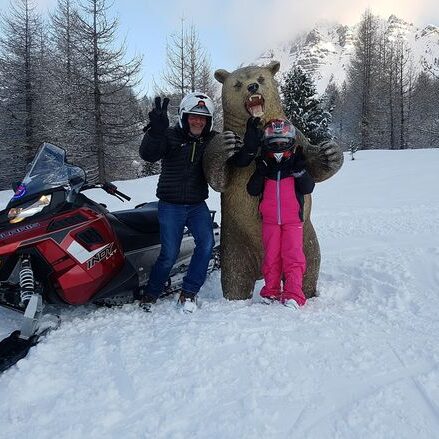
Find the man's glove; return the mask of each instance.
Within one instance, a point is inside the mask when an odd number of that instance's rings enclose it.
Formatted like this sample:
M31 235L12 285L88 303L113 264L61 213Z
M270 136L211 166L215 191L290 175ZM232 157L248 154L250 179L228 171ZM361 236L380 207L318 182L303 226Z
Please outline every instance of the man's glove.
M167 109L169 102L169 98L163 98L163 105L161 102L161 98L156 96L154 107L148 114L150 122L149 125L150 129L150 133L154 136L159 136L163 134L165 130L169 127L169 121L167 113Z
M243 140L244 142L244 147L247 153L255 155L256 154L260 145L261 140L263 132L258 126L260 122L260 118L258 117L254 118L250 117L247 122L245 135Z

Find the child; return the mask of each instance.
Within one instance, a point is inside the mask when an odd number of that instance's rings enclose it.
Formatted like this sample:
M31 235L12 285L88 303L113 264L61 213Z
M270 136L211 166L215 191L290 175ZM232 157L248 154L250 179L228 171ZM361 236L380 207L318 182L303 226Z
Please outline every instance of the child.
M305 304L306 299L302 290L303 276L307 265L303 251L303 217L304 195L312 192L316 183L305 168L305 160L303 155L295 146L295 136L296 132L294 127L287 119L273 119L265 125L262 135L261 156L256 158L256 168L247 185L247 192L253 196L262 196L259 209L262 219L262 235L264 251L262 270L265 282L260 294L265 303L270 303L275 300L279 300L285 306L296 309ZM281 291L281 280L283 280L283 288ZM247 127L252 128L248 123Z

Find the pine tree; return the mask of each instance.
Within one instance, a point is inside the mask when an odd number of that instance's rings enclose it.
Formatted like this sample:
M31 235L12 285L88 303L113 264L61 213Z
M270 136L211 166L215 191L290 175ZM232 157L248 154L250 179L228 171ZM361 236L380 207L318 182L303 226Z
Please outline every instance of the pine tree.
M307 74L299 67L294 67L284 75L283 82L281 86L282 100L286 115L290 120L312 143L317 144L332 138L329 128L329 124L331 120L331 114L327 111L323 109L320 101L317 96L315 85Z
M439 148L439 113L438 109L439 95L439 77L435 77L429 72L420 74L414 87L412 107L412 122L410 129L411 147L418 148Z
M57 7L51 17L51 35L50 42L52 46L52 53L56 61L51 64L51 73L52 107L56 112L56 124L53 128L54 141L67 150L72 161L85 168L89 176L97 174L97 167L93 168L93 159L90 153L90 143L89 138L85 133L92 132L93 126L89 118L84 119L84 109L88 107L87 103L90 99L88 95L83 93L82 86L82 72L84 68L84 60L80 50L81 45L80 24L79 13L72 0L58 0Z
M87 108L83 108L85 118L87 114L93 119L93 125L88 134L91 140L92 151L97 163L99 181L105 181L113 177L119 170L126 174L127 168L134 158L133 145L139 141L139 134L141 127L141 114L137 98L133 90L138 83L138 74L140 69L141 59L137 57L127 62L124 58L126 50L124 45L115 48L116 33L118 25L118 20L108 20L108 7L106 0L86 0L81 4L80 17L80 26L81 44L80 51L82 59L81 83L80 88L82 93L90 98Z
M19 0L11 2L10 11L1 17L0 54L0 151L9 159L0 163L0 186L5 187L13 179L21 178L25 165L33 158L36 149L43 140L58 144L67 150L69 158L85 168L90 181L130 177L136 174L134 160L138 158L138 145L140 141L142 116L137 96L134 90L137 85L141 59L136 58L130 61L125 60L125 47L116 45L117 20L108 19L107 0L58 0L57 6L47 26L36 12L34 0Z
M44 69L46 56L42 21L35 8L35 4L30 0L18 0L11 4L8 14L1 17L0 25L2 32L0 39L0 99L2 110L2 123L0 127L0 143L3 155L9 159L3 160L0 170L0 187L7 187L13 179L17 180L21 178L26 164L32 159L36 150L41 142L45 140L48 120L45 116L43 103L46 87Z
M324 94L324 98L327 102L325 109L331 113L331 122L330 126L331 132L339 145L345 150L349 149L351 144L350 125L349 127L350 119L346 103L347 101L347 85L345 80L340 89L339 89L335 83L330 82Z
M362 17L355 43L355 52L352 58L348 71L348 96L351 115L353 122L353 131L354 140L360 144L360 149L369 149L374 147L377 143L373 133L378 133L379 119L376 112L375 103L380 102L379 96L380 70L380 43L379 24L377 18L372 14L370 10L366 10Z

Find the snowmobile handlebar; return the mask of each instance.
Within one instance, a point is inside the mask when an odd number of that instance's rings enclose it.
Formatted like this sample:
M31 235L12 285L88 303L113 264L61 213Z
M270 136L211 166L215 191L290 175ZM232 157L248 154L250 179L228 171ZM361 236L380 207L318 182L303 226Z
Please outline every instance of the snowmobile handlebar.
M108 182L101 184L87 184L82 187L82 190L84 190L96 188L100 188L102 189L109 194L114 196L118 198L122 201L126 200L129 201L131 200L131 197L121 192L117 189L117 186L112 183Z
M117 186L110 182L107 182L101 185L101 186L103 190L104 190L111 195L113 195L124 199L128 201L132 200L131 199L130 197L123 193L117 190Z

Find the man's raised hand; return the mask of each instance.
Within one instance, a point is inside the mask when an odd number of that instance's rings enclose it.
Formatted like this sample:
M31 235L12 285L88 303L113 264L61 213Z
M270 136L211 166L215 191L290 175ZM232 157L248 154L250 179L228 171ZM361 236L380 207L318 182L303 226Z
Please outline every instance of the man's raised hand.
M169 126L169 121L167 111L168 106L169 102L169 98L164 98L162 104L161 97L156 97L154 103L154 108L149 112L150 128L150 133L153 135L157 135L159 136L163 134Z

